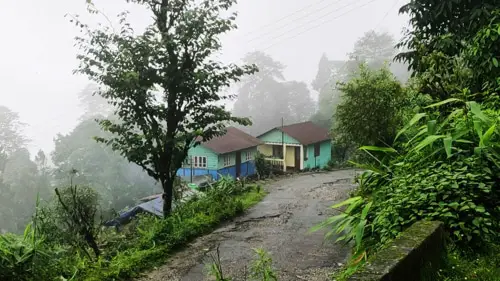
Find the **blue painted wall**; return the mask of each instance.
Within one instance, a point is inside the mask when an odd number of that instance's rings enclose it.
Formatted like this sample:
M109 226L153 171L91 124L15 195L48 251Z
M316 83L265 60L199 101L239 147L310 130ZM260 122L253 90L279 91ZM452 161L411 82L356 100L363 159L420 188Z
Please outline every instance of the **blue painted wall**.
M256 173L254 160L251 160L240 164L241 170L240 168L241 173L240 174L242 177L252 175ZM236 166L229 166L231 167L226 167L219 170L218 173L224 176L231 175L234 179L236 176Z

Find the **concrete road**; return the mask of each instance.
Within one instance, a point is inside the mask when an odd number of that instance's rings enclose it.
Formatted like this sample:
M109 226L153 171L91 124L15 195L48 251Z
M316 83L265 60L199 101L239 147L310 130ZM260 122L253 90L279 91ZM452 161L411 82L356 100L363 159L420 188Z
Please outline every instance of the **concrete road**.
M329 207L336 202L347 198L349 191L355 186L351 183L354 176L354 170L343 170L334 172L322 173L300 174L274 182L265 187L270 193L264 200L249 210L247 214L225 225L208 235L199 238L186 248L172 256L167 264L147 274L140 281L194 281L213 280L207 276L207 265L212 262L211 258L218 244L224 274L231 277L234 281L244 281L248 267L255 255L252 248L262 248L270 253L280 281L315 281L330 280L329 275L345 262L349 252L348 248L324 240L325 231L308 233L309 229L335 213Z

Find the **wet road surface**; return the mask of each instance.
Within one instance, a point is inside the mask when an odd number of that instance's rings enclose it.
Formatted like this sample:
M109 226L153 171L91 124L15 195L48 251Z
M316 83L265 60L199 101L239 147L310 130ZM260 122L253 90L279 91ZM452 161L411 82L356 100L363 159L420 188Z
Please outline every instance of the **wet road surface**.
M265 188L269 193L260 203L248 210L246 214L226 224L210 234L197 239L183 250L173 255L167 264L148 273L140 281L194 281L213 280L207 276L207 265L212 261L211 257L218 246L224 275L229 276L235 281L245 280L247 269L255 255L252 248L262 248L270 253L280 281L317 281L330 280L329 275L345 262L348 256L349 249L323 239L325 232L308 233L309 229L335 213L329 206L346 198L353 187L352 180L355 175L353 169L323 173L299 174L270 183Z

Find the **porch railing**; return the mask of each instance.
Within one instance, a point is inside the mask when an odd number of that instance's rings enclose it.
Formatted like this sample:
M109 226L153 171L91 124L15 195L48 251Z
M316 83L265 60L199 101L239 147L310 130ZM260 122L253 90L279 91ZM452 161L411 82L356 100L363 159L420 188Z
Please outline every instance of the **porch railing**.
M281 169L282 171L284 163L284 159L274 158L264 158L265 160L266 161L270 163L273 168Z

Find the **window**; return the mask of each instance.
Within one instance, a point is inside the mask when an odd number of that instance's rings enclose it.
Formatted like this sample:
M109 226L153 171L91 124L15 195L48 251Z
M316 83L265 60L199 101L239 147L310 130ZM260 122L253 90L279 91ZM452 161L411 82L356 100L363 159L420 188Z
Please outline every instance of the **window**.
M193 167L196 168L206 168L207 166L207 158L204 156L194 156L192 160Z
M273 145L272 148L273 149L272 151L272 155L275 159L276 158L282 159L283 157L283 147L278 145Z
M320 156L320 143L316 143L314 146L314 156L316 157Z
M223 160L224 164L223 162L224 167L231 166L231 158L229 154L223 156Z
M245 161L249 161L252 160L252 152L248 151L246 152L245 153Z
M304 161L307 161L308 159L308 151L307 146L303 146L303 150L304 156L303 154L304 158Z

